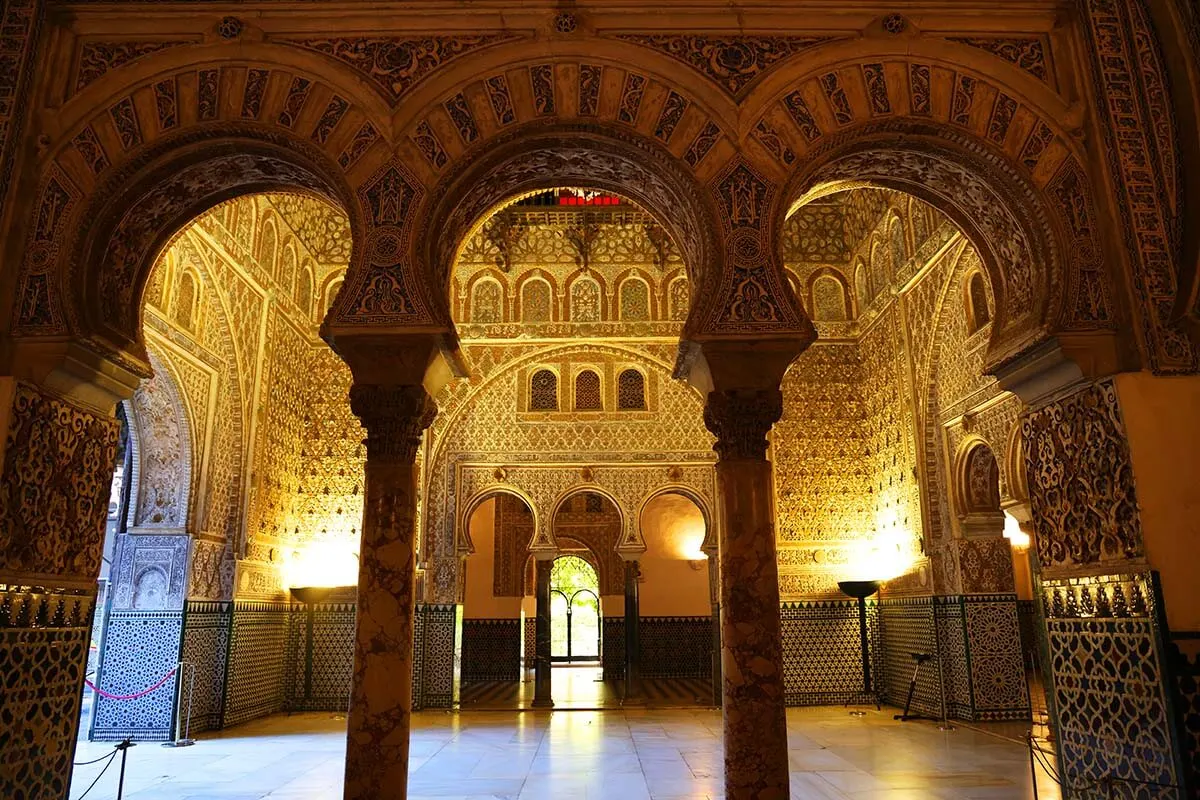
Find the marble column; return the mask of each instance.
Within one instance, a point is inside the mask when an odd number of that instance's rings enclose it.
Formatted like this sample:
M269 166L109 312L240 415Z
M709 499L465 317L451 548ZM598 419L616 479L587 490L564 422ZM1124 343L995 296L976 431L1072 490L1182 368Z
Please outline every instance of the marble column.
M353 690L349 715L344 800L403 800L407 795L410 718L412 704L415 538L417 476L414 461L423 430L433 422L437 408L422 386L355 384L350 391L351 408L366 428L366 481L358 593Z
M639 583L640 570L637 560L625 560L624 626L625 640L625 671L623 704L628 705L638 705L644 703L641 674Z
M780 605L774 524L772 467L766 457L768 432L782 414L782 395L778 389L716 390L708 394L704 415L707 428L716 436L717 472L723 519L719 546L721 614L725 796L731 800L765 800L789 797L789 777L780 626Z
M704 549L708 556L709 585L712 623L712 663L711 667L712 699L714 706L721 707L723 703L723 688L721 658L721 619L719 571L719 556L718 549L716 546Z
M551 628L551 598L550 587L553 558L544 558L540 556L535 557L536 571L536 586L535 590L536 608L535 633L535 693L533 707L546 708L553 707L552 691Z

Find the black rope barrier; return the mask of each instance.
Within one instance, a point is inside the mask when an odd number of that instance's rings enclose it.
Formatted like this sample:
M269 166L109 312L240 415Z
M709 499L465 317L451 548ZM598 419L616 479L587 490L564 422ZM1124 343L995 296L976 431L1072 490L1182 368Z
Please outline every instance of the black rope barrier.
M105 757L108 761L97 776L83 793L76 798L76 800L83 800L96 785L110 767L119 751L115 749ZM96 763L95 761L92 762L85 762L85 764Z
M136 746L132 739L127 738L116 744L111 752L94 760L82 762L73 762L73 766L85 766L97 763L108 758L107 762L93 781L75 800L83 800L97 784L112 764L118 754L122 755L120 773L117 790L117 800L121 800L123 796L124 782L127 752L129 748Z
M1119 784L1143 787L1181 789L1180 784L1125 778L1109 775L1098 778L1074 778L1069 781L1069 786L1065 785L1061 775L1051 761L1051 757L1057 755L1052 751L1045 750L1037 745L1035 738L1031 731L1027 736L1030 758L1031 777L1033 781L1034 800L1038 800L1037 773L1038 767L1050 777L1056 785L1074 790L1082 790L1097 789L1105 791L1105 797L1112 798L1114 784Z

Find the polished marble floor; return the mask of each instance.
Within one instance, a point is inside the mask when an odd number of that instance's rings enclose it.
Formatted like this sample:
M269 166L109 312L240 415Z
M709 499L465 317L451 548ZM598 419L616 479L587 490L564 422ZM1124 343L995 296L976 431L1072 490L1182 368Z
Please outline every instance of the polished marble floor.
M409 798L618 799L714 798L722 796L721 720L719 711L700 709L599 711L421 713L414 716ZM1026 749L1017 744L963 727L946 734L927 722L894 723L890 708L856 719L841 708L789 709L788 716L792 799L797 800L1022 800L1034 798ZM277 715L202 738L195 746L176 750L145 743L130 750L124 797L128 800L335 800L341 797L345 719L326 714ZM77 800L104 764L77 767L70 798ZM100 779L88 800L116 797L117 764ZM81 742L75 761L91 760L111 749L109 744ZM1040 798L1059 798L1046 777L1039 784Z
M552 671L552 696L557 710L596 710L621 709L624 705L623 681L604 681L600 666L556 666ZM521 681L491 681L463 684L461 690L461 706L463 710L508 710L533 708L534 678L532 670L525 670ZM649 707L712 707L714 703L710 679L644 679L640 703Z

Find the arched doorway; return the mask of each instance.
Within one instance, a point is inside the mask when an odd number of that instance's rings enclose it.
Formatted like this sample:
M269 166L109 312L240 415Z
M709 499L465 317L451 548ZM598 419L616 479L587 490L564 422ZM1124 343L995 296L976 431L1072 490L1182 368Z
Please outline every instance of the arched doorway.
M535 524L534 512L526 499L511 491L491 493L469 508L466 529L470 554L464 562L460 705L464 708L497 707L508 708L520 705L523 681L531 681L532 664L526 653L532 645L532 632L527 632L526 563Z
M646 548L637 559L637 676L646 703L660 705L710 705L714 703L713 680L719 668L719 638L716 628L720 618L715 611L715 559L709 560L708 543L709 515L690 492L669 489L655 493L643 505L637 522ZM626 602L630 603L630 593L627 587ZM626 636L626 648L633 640ZM626 672L631 666L626 657ZM627 613L625 624L632 622Z
M97 612L104 622L96 669L89 679L100 693L86 731L93 740L172 738L180 721L196 733L237 724L278 710L344 709L349 696L355 611L352 591L303 604L287 595L292 588L345 586L356 582L362 506L362 430L348 405L349 372L317 333L325 308L314 288L343 274L350 255L350 224L345 212L315 194L249 193L207 208L181 226L153 259L138 313L151 370L118 414L128 421L127 459L117 466L102 576L110 578ZM253 685L262 690L246 694L235 687ZM316 623L295 625L307 615Z
M599 581L594 567L579 555L563 555L554 560L551 572L551 620L552 662L576 665L600 665L601 642Z

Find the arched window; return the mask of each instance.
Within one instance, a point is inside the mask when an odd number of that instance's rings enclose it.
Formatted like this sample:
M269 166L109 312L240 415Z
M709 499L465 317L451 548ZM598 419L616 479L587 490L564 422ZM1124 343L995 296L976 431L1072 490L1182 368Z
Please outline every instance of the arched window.
M279 283L285 293L291 294L294 284L297 265L297 256L293 245L289 242L284 246L283 254L280 264L280 272L278 278Z
M575 411L589 411L602 409L601 390L601 383L598 374L591 370L584 370L577 375L575 381Z
M470 314L469 318L471 322L488 324L503 322L503 290L500 284L493 280L484 279L477 282L473 288Z
M871 292L868 272L862 259L858 259L854 274L854 287L859 306L859 313L868 306L871 298Z
M571 287L570 315L573 322L590 323L600 321L600 287L594 279L581 277L574 282Z
M1000 512L999 467L992 451L986 444L979 444L970 451L967 457L965 480L965 509L966 513Z
M890 283L889 255L882 241L877 241L871 246L870 253L869 269L870 275L870 292L869 296L872 300L880 294Z
M669 311L670 319L674 321L682 321L686 320L690 307L690 287L686 277L677 277L669 286Z
M812 316L815 321L845 321L849 318L848 301L843 285L838 279L830 275L821 275L815 279L812 285Z
M196 309L198 294L198 287L194 274L186 270L181 275L175 300L174 318L178 325L187 330L192 330L195 323Z
M324 299L324 308L326 314L332 306L343 284L343 279L339 278L330 282L327 287Z
M892 221L890 232L890 248L893 272L899 273L900 269L906 262L908 258L907 249L904 232L901 222L897 219Z
M910 197L908 203L908 216L912 229L914 248L919 249L929 235L928 219L922 202L914 197Z
M277 243L275 227L270 221L264 221L260 232L257 251L257 259L260 265L270 274L274 275L277 250Z
M173 259L173 252L167 252L160 260L152 271L143 296L143 303L165 310L166 288L169 281Z
M618 380L618 410L642 410L646 409L645 390L645 379L641 372L635 369L628 369L620 373Z
M311 316L312 312L313 278L314 273L311 262L306 262L305 266L299 271L296 294L296 300L305 315Z
M631 278L622 283L620 291L620 303L621 319L627 321L646 321L650 319L650 309L649 288L645 281L635 278Z
M551 370L543 369L535 372L531 378L530 409L536 411L552 411L558 409L558 382L557 375Z
M523 284L521 296L521 321L528 323L549 322L551 318L551 289L548 282L538 279L532 279Z
M974 272L969 275L967 286L967 320L970 333L975 333L991 321L990 310L988 304L987 293L983 275L979 272Z

